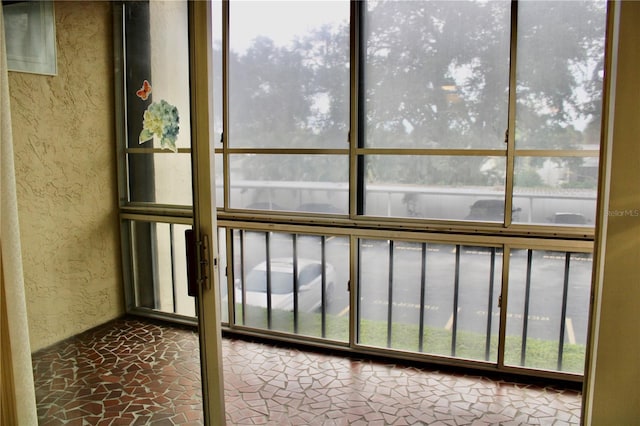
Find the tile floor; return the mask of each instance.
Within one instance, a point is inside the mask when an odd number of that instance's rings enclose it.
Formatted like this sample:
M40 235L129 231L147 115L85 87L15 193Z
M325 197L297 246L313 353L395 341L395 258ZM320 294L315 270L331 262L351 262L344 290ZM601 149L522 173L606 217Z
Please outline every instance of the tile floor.
M579 424L581 396L578 391L519 384L476 376L463 375L311 352L225 338L223 342L227 424L232 425L530 425L536 424L553 425ZM33 360L40 425L202 425L197 335L189 329L128 317L114 321L34 354Z

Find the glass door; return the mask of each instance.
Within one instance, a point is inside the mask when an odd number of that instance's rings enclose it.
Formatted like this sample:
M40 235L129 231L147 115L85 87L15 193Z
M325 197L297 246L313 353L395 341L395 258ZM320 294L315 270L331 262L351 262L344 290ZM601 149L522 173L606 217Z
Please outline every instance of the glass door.
M222 372L220 317L216 302L217 268L215 211L212 179L214 166L209 161L209 96L210 6L208 2L181 1L155 1L123 2L116 5L115 36L117 49L116 64L117 103L122 106L118 119L120 142L118 146L120 184L119 189L125 287L125 300L127 312L154 318L166 319L198 326L200 352L203 411L206 424L224 424L225 418ZM189 263L185 255L188 248L194 248L193 262Z

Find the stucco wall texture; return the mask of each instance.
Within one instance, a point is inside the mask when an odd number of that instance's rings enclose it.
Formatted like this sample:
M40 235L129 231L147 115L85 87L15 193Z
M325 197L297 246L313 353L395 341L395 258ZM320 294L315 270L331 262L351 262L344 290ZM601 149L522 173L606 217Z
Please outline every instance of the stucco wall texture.
M117 197L113 86L112 9L108 2L62 1L54 3L57 43L57 76L47 76L13 72L9 73L19 215L31 349L35 351L120 316L123 312Z

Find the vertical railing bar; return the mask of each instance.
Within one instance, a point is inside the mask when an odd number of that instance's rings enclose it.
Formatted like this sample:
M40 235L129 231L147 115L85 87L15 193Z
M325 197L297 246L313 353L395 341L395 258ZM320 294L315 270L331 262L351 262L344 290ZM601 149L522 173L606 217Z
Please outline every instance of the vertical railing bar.
M130 242L128 249L131 254L131 272L132 276L131 280L132 286L132 292L133 292L131 300L132 305L127 305L127 309L139 307L140 303L139 288L139 262L137 257L134 253L138 243L137 242L138 236L137 238L135 222L134 220L128 222L128 234L130 237Z
M459 289L459 279L460 259L460 255L461 247L459 244L455 246L455 265L454 288L453 313L452 314L452 329L451 352L451 356L455 357L456 348L457 332L458 309Z
M235 263L234 256L235 250L233 236L233 232L234 230L229 227L225 227L225 242L227 249L226 274L227 300L227 308L230 327L236 323L235 300L235 273L233 269Z
M354 332L354 340L353 344L359 344L361 341L361 305L359 302L361 295L361 270L362 260L361 239L351 236L350 239L350 244L355 247L354 251L357 252L353 255L357 260L350 265L350 272L353 273L355 268L355 292L353 286L351 287L350 302L351 303L350 310L351 312L355 307L355 317L354 324L351 324L351 328Z
M527 341L528 325L529 308L530 296L531 278L532 264L532 258L533 250L528 248L527 253L527 268L526 272L525 295L524 305L523 322L522 340L521 347L521 358L520 365L525 366Z
M272 306L271 283L271 276L270 241L270 233L268 230L265 234L265 243L266 265L266 279L267 313L267 325L268 329L272 329Z
M177 302L178 294L176 286L176 281L175 254L174 228L174 224L170 222L169 227L170 249L171 277L173 301L173 313L177 313Z
M298 326L299 292L298 260L297 251L297 234L292 234L292 240L293 262L293 285L294 289L293 296L293 311L294 333L297 334L298 332Z
M487 328L485 346L485 360L489 361L490 354L491 340L492 320L493 298L494 286L495 270L495 266L496 248L492 246L491 251L491 260L490 270L488 298L487 313Z
M387 321L387 347L391 349L392 337L392 322L393 300L393 269L394 247L394 241L389 239L389 243L388 276L388 298Z
M562 309L560 321L560 329L559 342L558 353L557 370L562 371L562 367L564 344L565 326L567 309L568 291L569 280L570 264L570 259L571 253L567 252L565 255L565 260L564 277L563 290Z
M151 243L150 252L151 250L152 276L153 304L153 308L158 309L160 306L161 300L160 296L159 285L158 285L160 281L159 276L159 264L158 247L157 243L158 239L158 228L159 222L149 222L149 230L150 240L156 242L155 244Z
M421 287L420 292L419 336L419 352L423 352L424 338L424 315L425 309L426 287L426 258L427 246L424 241L421 245L421 279L420 283Z
M497 367L500 369L504 367L505 363L506 333L508 312L509 277L511 258L511 249L509 245L502 245L502 260L500 280L500 294L498 300L498 305L500 316L498 330Z
M327 300L326 277L326 236L322 234L321 239L321 265L322 269L321 276L322 281L321 292L321 334L323 338L326 338L326 316Z
M239 230L240 234L240 261L241 287L241 291L242 321L242 325L246 325L246 301L245 268L245 251L244 246L245 234L244 230Z

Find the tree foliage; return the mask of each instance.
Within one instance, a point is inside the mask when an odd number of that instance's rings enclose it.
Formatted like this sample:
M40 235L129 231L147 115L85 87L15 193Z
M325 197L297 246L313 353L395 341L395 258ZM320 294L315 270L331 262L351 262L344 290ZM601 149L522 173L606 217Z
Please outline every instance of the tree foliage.
M365 4L362 40L363 54L361 92L363 146L380 148L503 149L508 117L511 3L504 1L376 1ZM268 148L346 148L349 128L349 27L346 21L340 25L326 25L302 35L289 45L281 46L266 37L257 38L245 52L230 52L229 142L231 147ZM526 2L519 4L516 85L516 147L523 149L575 149L597 142L602 87L605 11L604 2ZM366 173L368 181L442 185L494 185L504 178L505 162L485 157L428 156L422 157L395 155L368 159ZM267 176L275 180L287 178L292 170L300 173L296 180L344 180L346 171L332 171L332 161L319 161L309 156L290 156L285 163L275 156L253 156L242 170L246 179ZM581 163L573 161L566 164L579 170ZM536 183L535 176L526 181Z

